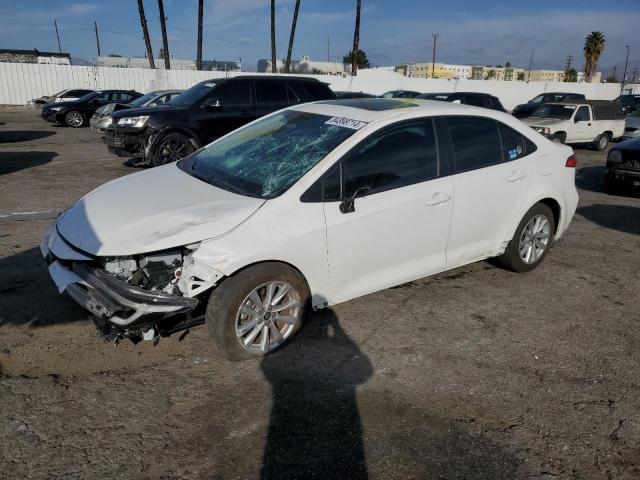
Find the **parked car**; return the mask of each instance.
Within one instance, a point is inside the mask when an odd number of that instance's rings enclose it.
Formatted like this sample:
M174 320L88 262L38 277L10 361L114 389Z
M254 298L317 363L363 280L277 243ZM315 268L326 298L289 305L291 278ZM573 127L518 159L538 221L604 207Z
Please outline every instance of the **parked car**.
M623 135L625 126L624 115L619 105L613 101L591 100L577 100L577 101L558 103L548 103L538 107L530 117L523 119L524 123L554 141L569 144L588 144L597 150L604 150L610 141L619 138Z
M103 133L107 128L111 126L113 119L111 114L116 111L131 108L150 106L149 107L164 105L176 96L183 92L180 90L159 90L144 95L128 103L111 103L97 109L89 121L91 129Z
M101 319L111 336L152 339L169 331L206 321L217 350L233 360L269 353L286 343L300 328L306 306L321 308L493 256L518 273L538 267L552 243L563 235L575 212L578 196L574 183L576 159L570 147L552 143L511 116L488 109L442 103L385 99L346 99L302 104L278 111L230 133L180 161L118 179L89 193L61 215L46 233L40 246L56 286Z
M517 118L528 118L540 105L547 103L553 103L578 100L584 100L586 95L582 94L565 92L550 92L538 95L524 104L519 104L513 109L512 114Z
M453 92L449 93L428 93L422 94L415 98L440 101L445 101L453 103L458 103L487 108L503 112L506 112L499 99L492 95L484 93L474 92Z
M377 96L375 95L363 92L336 91L334 93L336 99L344 99L367 98L377 98Z
M179 159L229 132L266 114L293 104L335 98L328 85L313 78L273 76L240 76L224 79L214 79L201 82L172 99L168 106L159 109L149 108L136 108L113 113L114 125L106 134L108 150L120 156L137 158L139 163L149 163L154 166L162 165Z
M625 95L621 95L613 100L620 105L626 116L636 111L640 110L640 95L634 95L629 94Z
M636 110L625 117L625 126L624 133L621 140L623 140L640 137L640 110Z
M608 152L604 175L605 189L608 192L613 193L624 187L631 187L636 189L640 189L640 137L624 141L616 145Z
M80 128L88 125L88 121L98 108L107 104L117 102L130 102L142 96L141 93L131 90L100 90L88 94L75 101L48 104L44 106L41 114L42 118L50 122L63 124L73 128Z
M35 107L40 108L49 103L57 103L70 101L74 101L94 91L93 90L87 89L66 89L50 96L44 96L30 100L27 104L28 107Z
M381 95L382 98L414 98L419 96L420 92L404 90L396 90L392 91L389 91Z

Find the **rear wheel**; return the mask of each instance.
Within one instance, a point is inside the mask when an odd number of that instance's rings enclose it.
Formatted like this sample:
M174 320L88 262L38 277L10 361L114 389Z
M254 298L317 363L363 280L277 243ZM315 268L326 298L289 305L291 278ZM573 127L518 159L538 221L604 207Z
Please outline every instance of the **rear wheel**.
M609 142L609 137L606 133L602 133L604 134L599 135L594 141L592 145L595 150L599 151L603 151L607 146Z
M154 166L158 166L174 162L185 157L195 151L196 148L190 138L181 133L175 132L166 135L159 140L152 156L151 163Z
M80 112L73 110L66 113L65 118L65 123L68 127L77 128L83 127L86 123L86 117Z
M542 203L538 203L527 212L518 226L512 239L509 243L506 250L498 259L506 267L516 272L526 272L532 270L540 264L551 245L555 229L555 223L553 214L550 208Z
M292 338L301 327L309 295L309 291L306 282L299 272L284 264L273 262L266 262L248 268L224 280L211 294L206 312L206 322L209 333L219 354L234 361L263 356L280 348Z

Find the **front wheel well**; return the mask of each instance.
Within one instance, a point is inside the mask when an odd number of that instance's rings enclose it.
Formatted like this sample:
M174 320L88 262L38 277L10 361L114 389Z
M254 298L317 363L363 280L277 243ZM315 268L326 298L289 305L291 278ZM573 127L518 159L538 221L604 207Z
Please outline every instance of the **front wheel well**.
M222 283L228 278L232 277L249 268L253 267L257 265L268 263L276 263L284 265L288 267L297 272L307 285L309 288L309 283L302 271L294 265L288 262L280 260L274 259L270 259L266 260L262 260L247 264L237 269L228 275L222 278L220 282L215 286L217 287Z
M555 199L551 198L545 198L537 202L548 206L551 210L554 217L554 221L555 229L554 234L557 232L560 218L561 209L559 203Z
M602 133L607 136L610 142L611 141L613 140L613 132L611 131L606 131Z

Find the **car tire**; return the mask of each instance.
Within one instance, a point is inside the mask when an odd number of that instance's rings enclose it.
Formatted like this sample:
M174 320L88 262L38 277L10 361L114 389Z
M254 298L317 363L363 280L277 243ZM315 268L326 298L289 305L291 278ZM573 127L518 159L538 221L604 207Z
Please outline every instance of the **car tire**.
M80 128L86 126L86 116L80 112L75 110L71 110L65 114L65 125L72 128Z
M196 148L193 141L187 136L178 132L173 132L165 135L158 140L152 154L151 163L152 166L159 166L174 162L194 152Z
M547 205L537 202L524 216L517 228L504 253L497 258L502 265L513 271L520 273L533 270L541 263L552 244L555 231L555 222L553 213ZM536 220L543 221L547 223L536 224Z
M609 194L613 194L617 193L619 187L618 183L612 176L607 174L604 178L604 189L605 193Z
M210 296L205 315L205 322L218 355L233 361L237 361L264 356L280 348L290 341L300 329L306 312L310 294L306 281L300 273L288 265L277 262L265 262L247 268L225 279L219 286L215 287ZM272 300L266 308L267 300L270 293ZM291 304L291 308L276 310ZM279 300L279 295L285 295Z
M565 142L566 137L565 134L561 133L556 133L551 136L550 140L555 143L559 143L564 144Z
M601 151L605 150L609 142L609 136L605 133L598 135L592 144L592 148L597 151Z

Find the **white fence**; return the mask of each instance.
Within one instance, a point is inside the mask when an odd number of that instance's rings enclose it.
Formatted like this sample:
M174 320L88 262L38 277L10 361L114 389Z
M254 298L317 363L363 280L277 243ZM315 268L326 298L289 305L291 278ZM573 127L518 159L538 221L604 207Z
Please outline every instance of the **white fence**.
M157 89L176 88L186 89L198 82L207 79L247 74L203 71L132 68L98 67L10 63L0 63L0 104L24 105L28 100L45 95L50 95L67 88L114 89L134 89L142 93ZM472 91L489 93L498 97L506 108L510 110L516 105L524 102L545 91L558 91L584 93L588 99L613 99L620 93L620 84L536 82L518 82L471 80L434 80L410 78L385 69L368 69L360 71L356 77L348 77L321 75L313 76L330 84L334 91L362 91L374 94L380 94L390 90L403 89L428 92Z

